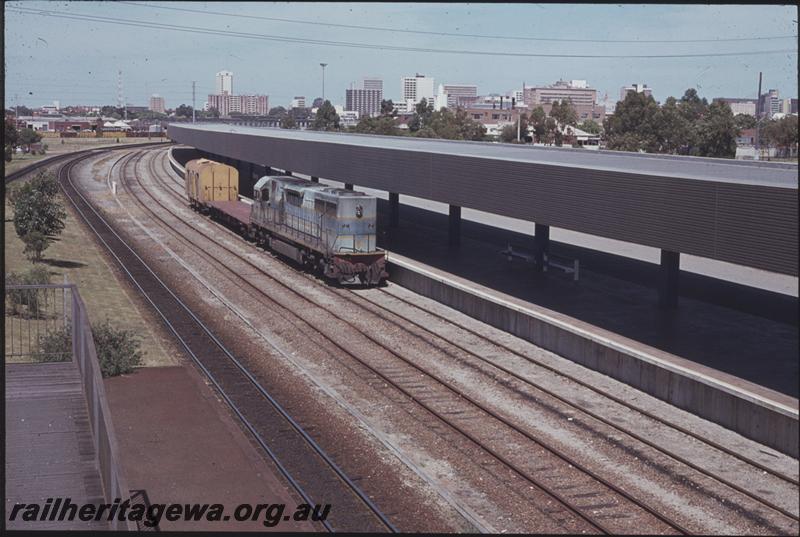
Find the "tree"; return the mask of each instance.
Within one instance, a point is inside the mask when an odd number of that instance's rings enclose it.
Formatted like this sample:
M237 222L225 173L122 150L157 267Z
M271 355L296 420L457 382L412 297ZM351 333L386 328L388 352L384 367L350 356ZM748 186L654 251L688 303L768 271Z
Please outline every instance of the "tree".
M396 108L392 100L381 100L380 115L383 116L396 116L397 112Z
M279 107L274 107L269 110L268 115L268 116L281 118L286 116L287 114L287 109L282 106L277 106Z
M399 133L394 120L391 116L381 116L374 118L366 117L361 119L355 127L354 132L368 134L391 135L398 135Z
M553 145L552 144L561 140L557 140L560 136L558 129L558 125L556 120L552 117L548 117L545 121L544 128L545 126L544 143Z
M626 151L636 151L643 150L657 153L659 147L656 120L659 108L652 96L647 96L643 93L633 92L628 92L624 100L617 103L614 114L606 118L604 128L606 134L608 148Z
M6 163L12 160L13 151L18 146L19 134L16 125L16 120L6 117L5 121L4 134L5 158Z
M424 98L416 104L414 114L408 123L409 130L413 133L428 125L434 112L433 106L433 102L428 102L426 98Z
M193 110L191 106L184 104L180 104L175 110L175 116L180 117L191 118Z
M54 240L56 235L61 233L65 225L66 213L62 205L56 197L59 189L58 182L52 173L45 171L41 171L32 179L14 190L10 198L14 208L14 224L16 233L26 244L26 250L31 252L38 251L38 256ZM42 239L47 242L41 244Z
M280 124L280 128L287 129L294 129L298 127L293 116L287 115L281 119Z
M602 125L601 125L592 119L588 119L582 123L577 127L590 134L600 134L602 131Z
M764 126L763 131L764 138L767 143L780 149L782 153L791 155L792 148L797 148L798 142L798 116L787 116L779 120L772 120Z
M317 113L311 127L314 130L332 131L340 129L340 119L334 107L329 100L325 100L323 104L318 108Z
M560 102L557 101L553 102L551 109L550 116L557 120L559 124L566 126L567 125L576 126L578 117L577 112L572 105L571 100L567 99Z
M740 130L757 128L756 127L757 122L755 117L751 115L747 114L739 114L734 116L734 120L737 126Z
M18 141L19 144L25 147L26 152L30 151L30 146L35 143L37 143L42 139L41 134L32 129L28 128L25 128L20 131L19 130Z
M688 146L687 133L690 129L690 125L688 121L680 111L678 107L677 100L673 97L669 97L657 113L654 120L656 124L656 134L658 146L658 152L673 154L677 154L681 152L685 152Z
M739 130L735 123L733 115L729 105L723 102L715 102L710 105L707 112L697 126L698 140L698 154L702 156L722 158L734 158L736 151L736 139L739 134Z
M32 110L26 106L22 105L18 105L13 108L15 112L15 120L16 118L16 113L18 113L19 117L26 116L32 116L33 114L33 110Z
M312 104L312 108L318 108L322 106L324 102L324 100L320 97L316 98L315 98Z
M546 127L545 125L547 117L545 111L541 106L538 106L530 112L530 123L533 129L534 141L538 143L541 143L546 133Z
M32 231L20 237L25 245L23 252L33 263L38 263L42 258L43 251L48 248L51 241L48 237L37 231Z
M511 143L516 141L517 137L517 132L516 125L508 124L503 127L500 133L499 137L502 142L507 143Z

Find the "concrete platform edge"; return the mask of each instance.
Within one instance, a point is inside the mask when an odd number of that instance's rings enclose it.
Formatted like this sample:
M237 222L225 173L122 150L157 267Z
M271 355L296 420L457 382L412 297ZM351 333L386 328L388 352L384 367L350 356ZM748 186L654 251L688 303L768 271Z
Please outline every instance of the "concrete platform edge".
M798 409L661 358L657 354L667 354L655 349L649 354L646 346L619 336L612 339L603 335L601 328L595 332L569 322L565 316L548 315L546 309L536 310L516 304L477 284L468 284L427 269L424 265L390 253L388 270L392 282L427 297L578 363L630 385L675 406L734 431L750 439L794 457L798 457Z

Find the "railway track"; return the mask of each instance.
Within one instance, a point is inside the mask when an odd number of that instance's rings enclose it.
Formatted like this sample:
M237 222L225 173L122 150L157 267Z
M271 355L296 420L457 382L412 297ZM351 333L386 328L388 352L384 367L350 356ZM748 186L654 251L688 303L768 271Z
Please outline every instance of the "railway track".
M397 371L397 364L390 366L395 369L390 373L356 355L316 327L299 318L297 322L321 334L333 345L424 408L443 423L465 437L532 484L550 495L576 516L584 520L595 531L610 533L615 530L602 521L611 516L625 515L626 511L639 510L648 514L659 531L689 533L680 523L648 506L552 446L544 443L519 426L459 391L445 380L411 362L393 350L385 347L360 328L327 308L328 312L341 322L382 348L405 367L423 375L428 379L428 384L419 386L419 380L409 383L396 380L404 374ZM466 426L465 422L477 415L486 419L487 415L504 427L506 436L512 434L517 436L516 440L533 444L537 450L560 459L560 464L568 469L569 479L582 488L575 496L591 499L582 506L577 506L544 480L521 466ZM149 202L154 202L189 229L197 231L188 221L169 208L140 183L141 190L150 198L148 202L138 201L168 229L174 229L173 225L154 213ZM236 256L243 262L313 307L326 309L325 307L299 294L225 245L209 239L227 252ZM247 281L243 280L273 306L278 306L288 315L294 315L290 310ZM201 245L181 233L182 239L192 244L207 257L215 258L217 263L226 263L223 259L216 257ZM171 195L184 202L177 190L163 183L153 169L151 160L151 173L167 190ZM446 392L449 398L444 404L440 401L433 403L427 393L438 391L439 395ZM471 408L458 412L443 411L449 406L465 406L465 400ZM465 416L460 420L452 416L459 413ZM599 517L590 512L603 512Z
M71 173L73 166L90 155L84 155L65 164L59 171L59 180L65 195L81 217L136 287L156 311L187 353L206 375L226 402L292 487L307 504L332 504L330 516L320 524L328 531L348 531L395 532L396 528L368 497L347 477L311 437L255 379L240 362L175 293L156 274L89 202L72 182ZM129 166L135 155L124 157L123 167Z
M716 450L773 476L794 486L800 485L797 478L783 473L739 453L706 437L634 405L627 401L563 371L528 356L504 344L489 338L465 326L456 324L444 316L401 297L383 288L378 288L379 292L403 303L408 306L448 324L496 348L547 370L645 417L689 437L699 441ZM392 314L434 337L526 384L531 386L566 405L571 409L602 423L713 479L787 517L799 521L798 515L754 493L750 490L704 468L686 458L676 454L636 432L572 402L540 383L533 382L514 371L495 362L488 360L452 337L448 337L439 332L435 332L412 316L402 314L394 310ZM354 293L346 291L338 294L345 299L363 308L365 301L378 309L372 312L382 316L385 303L378 303L359 293L356 299L351 298ZM165 165L164 170L178 187L182 184ZM390 317L384 316L386 320L399 328L404 329L399 323Z

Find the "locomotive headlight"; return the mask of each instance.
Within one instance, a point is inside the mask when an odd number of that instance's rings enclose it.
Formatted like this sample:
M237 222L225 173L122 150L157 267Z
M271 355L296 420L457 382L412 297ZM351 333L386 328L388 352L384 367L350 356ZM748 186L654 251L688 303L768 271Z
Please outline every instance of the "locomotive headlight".
M357 205L356 208L355 213L357 218L361 218L363 215L363 208L361 205Z

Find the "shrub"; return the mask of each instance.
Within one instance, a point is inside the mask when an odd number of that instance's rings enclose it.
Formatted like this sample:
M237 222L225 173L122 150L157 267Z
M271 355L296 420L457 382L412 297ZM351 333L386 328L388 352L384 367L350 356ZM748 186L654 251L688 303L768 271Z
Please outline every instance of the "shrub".
M40 339L38 352L34 354L33 359L38 362L57 362L70 360L72 355L71 326L65 326L63 328L50 332L44 337Z
M36 318L44 317L48 300L48 295L43 289L7 289L6 295L11 307L11 313ZM6 285L41 285L50 283L50 274L45 267L38 266L32 268L25 273L21 274L12 272L6 275Z
M103 378L129 373L142 363L143 354L140 349L140 342L138 338L132 331L115 329L107 320L102 323L96 324L92 327L93 337Z

